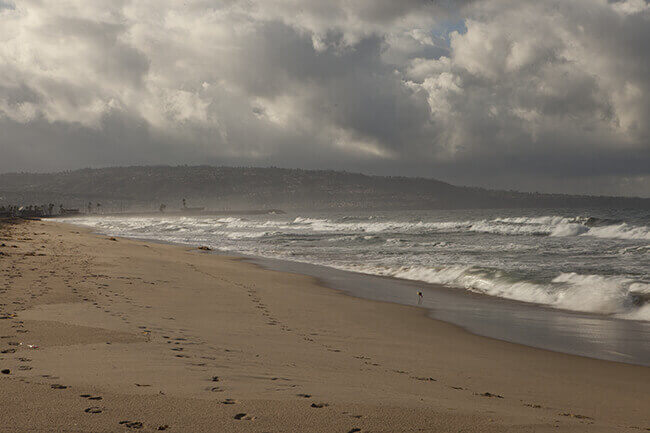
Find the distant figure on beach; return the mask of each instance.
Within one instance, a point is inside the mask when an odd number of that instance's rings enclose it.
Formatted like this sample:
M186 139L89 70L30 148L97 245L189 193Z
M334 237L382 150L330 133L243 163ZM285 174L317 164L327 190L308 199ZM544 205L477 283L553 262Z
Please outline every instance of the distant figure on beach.
M420 291L417 292L418 298L418 304L419 306L422 302L423 298L423 293Z

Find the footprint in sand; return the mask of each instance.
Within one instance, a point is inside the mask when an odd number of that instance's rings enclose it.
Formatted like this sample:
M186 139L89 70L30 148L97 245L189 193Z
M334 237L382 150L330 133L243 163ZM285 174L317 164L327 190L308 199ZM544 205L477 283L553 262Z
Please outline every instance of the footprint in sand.
M236 400L229 398L224 399L226 400L221 401L221 404L229 405L236 404Z
M557 415L568 417L577 418L575 419L579 419L594 420L591 417L583 415L570 413L560 413Z
M225 390L224 388L218 387L210 387L206 389L212 392L224 392Z
M143 428L144 424L141 422L137 421L133 421L123 420L125 421L120 421L119 424L131 429L139 429Z
M248 415L245 413L239 413L234 416L234 419L239 420L252 420L255 418L252 416Z
M51 387L53 389L67 389L68 387L64 385L58 384L52 384Z
M490 392L486 392L484 393L475 393L474 395L486 397L492 398L496 398L503 399L504 397L500 395L491 393Z
M299 393L301 394L297 394L298 397L307 398L311 398L311 395L309 394Z
M327 403L312 403L311 406L313 408L323 408L329 406L329 404Z
M94 414L101 413L102 411L102 409L96 406L95 406L84 409L86 410L83 411L87 413Z

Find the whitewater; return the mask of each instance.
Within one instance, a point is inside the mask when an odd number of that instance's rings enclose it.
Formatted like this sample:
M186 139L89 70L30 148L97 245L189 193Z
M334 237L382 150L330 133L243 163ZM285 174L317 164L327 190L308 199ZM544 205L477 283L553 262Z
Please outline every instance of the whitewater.
M629 320L650 321L650 216L645 212L632 210L554 209L550 210L410 211L325 213L303 213L238 217L160 215L141 217L105 216L100 215L68 218L64 221L89 227L103 234L194 245L203 245L226 252L322 265L338 269L445 285L456 289L561 309L591 313Z

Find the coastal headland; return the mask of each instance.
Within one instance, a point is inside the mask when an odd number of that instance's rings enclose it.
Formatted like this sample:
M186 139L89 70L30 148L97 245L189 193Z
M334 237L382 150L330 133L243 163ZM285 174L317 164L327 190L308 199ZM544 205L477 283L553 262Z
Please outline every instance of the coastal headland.
M452 325L430 319L422 309L354 298L322 286L312 277L266 270L243 261L193 248L101 236L73 226L49 221L0 221L0 432L28 431L111 432L121 431L256 432L633 432L650 430L650 368L556 353L473 335Z

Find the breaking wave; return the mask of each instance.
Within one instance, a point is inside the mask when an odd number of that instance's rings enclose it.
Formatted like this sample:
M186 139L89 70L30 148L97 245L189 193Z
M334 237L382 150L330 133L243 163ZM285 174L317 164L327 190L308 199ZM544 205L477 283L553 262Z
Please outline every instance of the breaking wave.
M543 283L514 278L501 270L480 268L469 266L452 266L436 268L415 266L411 267L389 267L358 265L344 266L348 270L364 273L420 281L454 287L461 287L474 292L507 299L545 305L550 307L576 311L612 315L621 318L650 321L650 284L636 281L622 276L583 275L575 273L561 273L549 283Z
M392 232L470 232L506 235L533 235L559 237L577 236L632 240L650 240L650 226L635 226L615 220L600 219L592 217L578 217L570 218L559 216L542 216L538 217L497 218L490 220L468 221L418 222L403 222L395 221L373 222L339 222L326 219L320 219L300 217L295 218L291 225L307 227L318 232L365 232L369 233Z
M570 218L558 216L544 216L538 217L498 218L491 221L498 223L503 223L515 226L526 227L541 234L547 234L554 237L573 236L585 236L603 238L635 240L650 240L650 228L647 226L633 226L621 221L609 219L600 219L592 217L578 217Z

